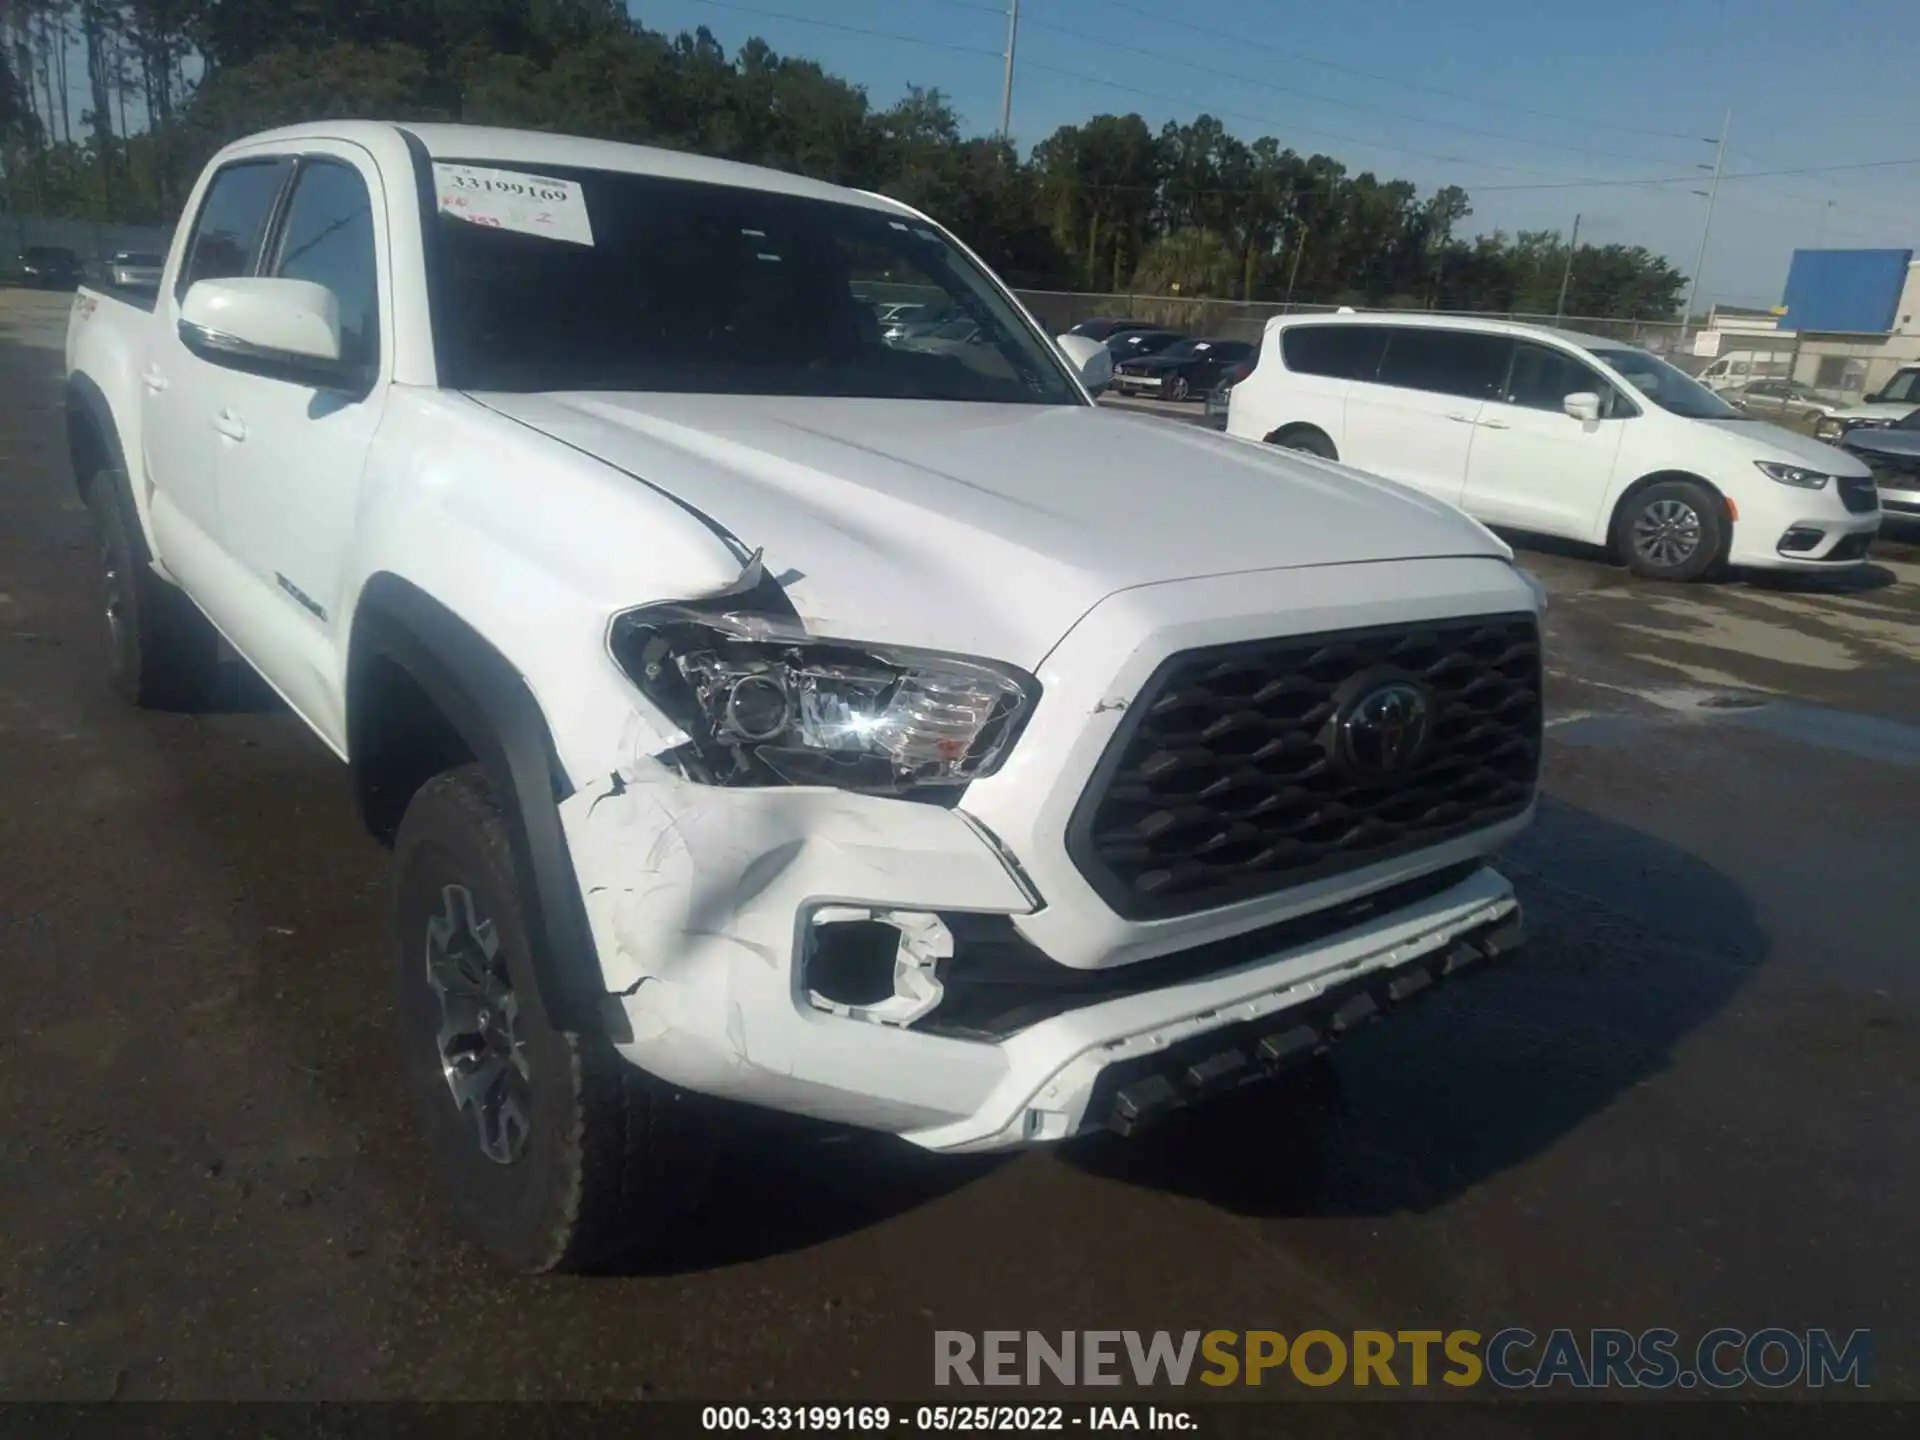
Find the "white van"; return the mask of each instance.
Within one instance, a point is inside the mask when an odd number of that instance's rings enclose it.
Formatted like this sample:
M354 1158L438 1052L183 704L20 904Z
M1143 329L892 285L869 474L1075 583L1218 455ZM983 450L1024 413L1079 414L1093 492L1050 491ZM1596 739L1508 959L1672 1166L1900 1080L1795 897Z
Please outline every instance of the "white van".
M1793 356L1790 351L1748 350L1731 351L1716 358L1697 377L1701 384L1717 392L1741 386L1760 379L1790 379L1793 366Z
M1602 337L1504 322L1383 314L1274 319L1267 324L1256 366L1231 392L1227 433L1309 452L1399 482L1451 502L1485 523L1609 546L1640 575L1678 581L1700 578L1728 563L1763 568L1832 568L1861 563L1881 522L1876 488L1864 463L1842 450L1753 419L1655 355Z

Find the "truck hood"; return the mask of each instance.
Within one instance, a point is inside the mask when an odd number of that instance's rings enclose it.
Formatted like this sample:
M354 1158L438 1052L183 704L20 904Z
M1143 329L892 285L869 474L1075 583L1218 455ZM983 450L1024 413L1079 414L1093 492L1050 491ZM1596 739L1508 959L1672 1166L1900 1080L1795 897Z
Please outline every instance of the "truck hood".
M1920 429L1903 429L1887 427L1855 430L1846 437L1846 448L1857 453L1920 457Z
M1912 401L1897 402L1871 402L1833 410L1828 418L1851 422L1866 420L1898 421L1920 407L1920 402Z
M1115 591L1170 581L1258 570L1454 556L1509 556L1502 542L1457 510L1400 486L1322 461L1193 427L1105 408L880 400L594 392L529 395L485 393L470 398L636 477L701 513L765 556L763 562L816 633L950 650L1034 666L1089 609Z

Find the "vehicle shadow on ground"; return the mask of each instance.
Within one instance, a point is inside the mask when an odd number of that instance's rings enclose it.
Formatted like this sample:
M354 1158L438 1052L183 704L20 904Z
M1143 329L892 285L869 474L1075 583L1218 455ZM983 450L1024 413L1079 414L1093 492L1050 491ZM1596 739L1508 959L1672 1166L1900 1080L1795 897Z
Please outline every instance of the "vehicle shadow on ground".
M1748 571L1737 572L1735 577L1751 588L1784 593L1817 595L1822 594L1858 594L1874 592L1898 584L1898 577L1891 569L1870 562L1851 569L1829 573L1814 572Z
M1497 970L1470 977L1351 1040L1336 1053L1279 1083L1243 1091L1180 1116L1129 1142L1103 1135L1072 1142L1063 1153L1068 1162L1109 1178L1198 1198L1238 1213L1265 1217L1373 1214L1427 1211L1546 1149L1635 1086L1663 1071L1686 1036L1722 1010L1769 950L1745 893L1711 866L1663 841L1572 806L1546 799L1538 823L1502 865L1515 880L1528 913L1530 944Z
M668 1253L635 1253L601 1268L600 1274L661 1276L704 1272L805 1249L876 1225L970 1185L1014 1157L1003 1155L943 1157L895 1137L735 1107L724 1117L725 1143L706 1202L675 1234Z
M1836 571L1766 571L1741 568L1729 569L1704 582L1694 582L1711 588L1742 585L1784 593L1827 594L1858 594L1883 589L1899 582L1894 571L1870 561L1866 564ZM1596 578L1592 588L1687 589L1686 585L1672 586L1665 582L1639 579L1600 547L1571 540L1492 527L1501 539L1513 547L1523 567L1529 552L1580 561L1607 568L1608 574ZM1894 541L1905 538L1896 533Z

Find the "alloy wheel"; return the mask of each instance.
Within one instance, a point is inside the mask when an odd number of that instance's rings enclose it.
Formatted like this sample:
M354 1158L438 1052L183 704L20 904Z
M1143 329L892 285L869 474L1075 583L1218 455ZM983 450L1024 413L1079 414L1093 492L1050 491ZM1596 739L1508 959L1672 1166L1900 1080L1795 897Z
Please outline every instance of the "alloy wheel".
M442 888L442 910L426 926L426 979L440 1006L440 1022L435 1038L441 1069L456 1109L470 1117L480 1151L496 1164L512 1164L525 1153L532 1114L531 1070L526 1041L520 1030L520 1007L493 922L478 915L472 893L462 885L448 885Z
M1662 569L1673 569L1685 564L1696 553L1701 541L1703 528L1701 518L1694 508L1681 499L1662 498L1646 506L1635 521L1631 539L1636 553L1649 564Z

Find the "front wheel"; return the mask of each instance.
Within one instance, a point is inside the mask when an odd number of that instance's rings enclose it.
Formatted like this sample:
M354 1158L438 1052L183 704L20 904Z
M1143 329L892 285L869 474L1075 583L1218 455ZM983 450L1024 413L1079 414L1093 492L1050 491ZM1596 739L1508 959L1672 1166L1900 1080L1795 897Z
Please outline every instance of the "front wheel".
M1686 480L1657 482L1637 494L1622 508L1616 522L1616 542L1631 571L1644 578L1683 583L1704 578L1718 566L1728 539L1725 504L1703 484Z
M508 1268L531 1273L586 1269L656 1241L701 1198L716 1148L705 1105L628 1064L602 1035L562 1031L549 1022L536 984L504 817L480 767L468 766L431 779L411 801L396 836L394 917L403 1067L454 1224Z
M1189 386L1185 377L1178 374L1169 376L1164 392L1164 398L1173 402L1182 402L1188 398Z

